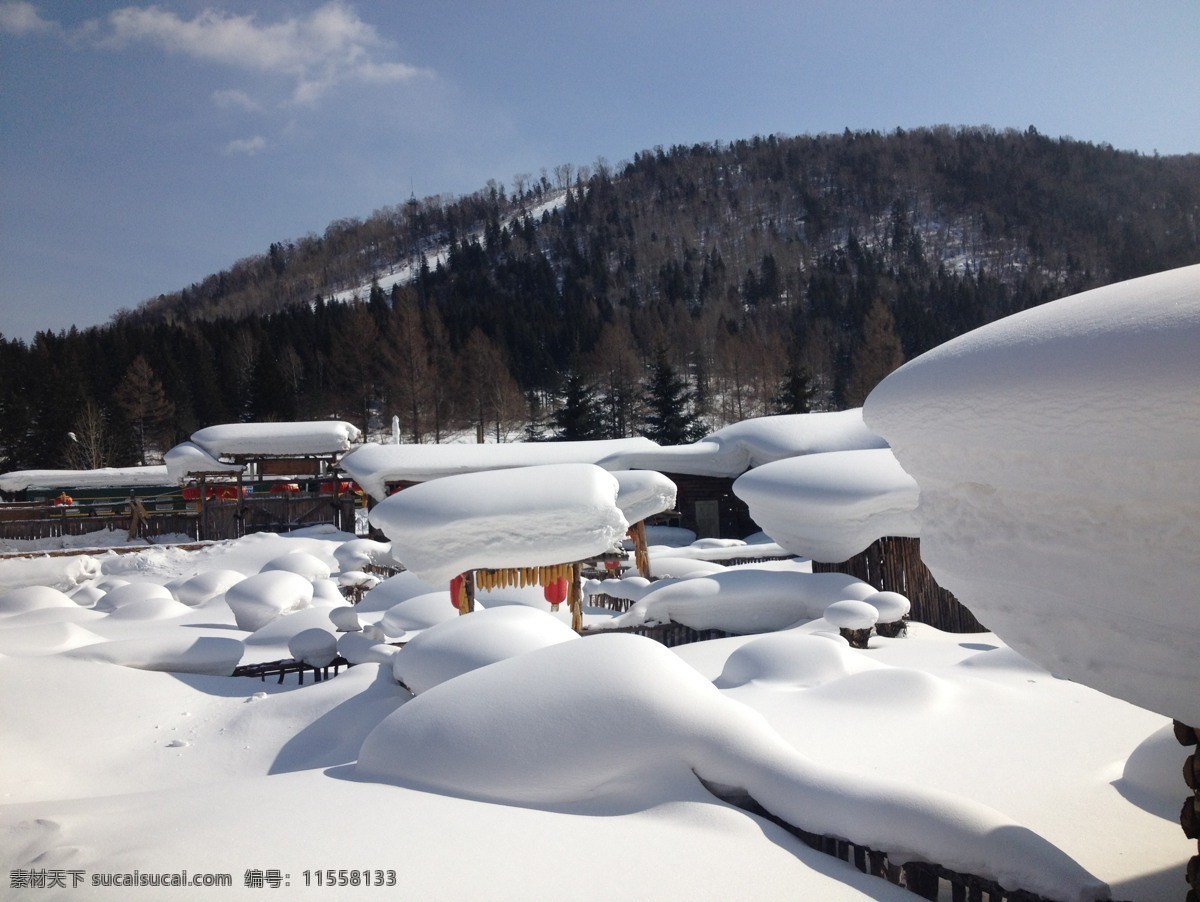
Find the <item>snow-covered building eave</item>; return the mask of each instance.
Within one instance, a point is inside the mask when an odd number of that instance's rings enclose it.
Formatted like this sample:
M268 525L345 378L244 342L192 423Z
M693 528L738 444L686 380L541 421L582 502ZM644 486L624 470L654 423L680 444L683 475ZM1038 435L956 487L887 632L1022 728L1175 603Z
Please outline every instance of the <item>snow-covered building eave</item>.
M165 465L119 467L78 470L65 469L57 470L48 469L11 471L0 475L0 491L11 493L33 490L54 490L88 488L118 488L169 485L172 480Z
M342 421L313 421L308 422L254 423L221 424L203 428L191 436L191 442L213 458L225 461L231 460L335 456L348 452L361 437L361 431L352 424Z
M193 442L184 442L170 449L164 456L164 463L168 471L171 482L182 483L192 478L205 477L234 477L243 472L243 464L223 463Z
M823 452L885 448L888 442L868 428L863 421L861 408L840 411L768 416L748 419L723 428L692 444L619 452L596 462L608 470L645 469L671 474L733 479L753 468L778 460Z
M391 487L400 484L422 483L454 475L531 466L572 463L594 463L619 453L645 453L660 448L656 443L641 437L625 439L573 442L481 444L363 444L342 457L341 468L378 502L387 496Z

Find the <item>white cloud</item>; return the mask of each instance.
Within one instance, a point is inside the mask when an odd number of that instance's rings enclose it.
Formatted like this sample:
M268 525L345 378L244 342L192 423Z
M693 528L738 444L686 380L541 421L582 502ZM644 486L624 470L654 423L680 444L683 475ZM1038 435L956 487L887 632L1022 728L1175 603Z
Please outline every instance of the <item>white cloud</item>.
M188 20L175 13L152 6L143 8L129 7L113 11L107 19L108 30L102 42L109 47L120 48L135 44L146 44L196 59L234 68L283 76L294 79L293 102L312 103L336 84L347 81L395 83L423 75L423 70L387 58L394 48L341 0L332 0L307 15L261 24L254 15L240 15L209 9Z
M52 30L58 28L57 24L41 18L40 14L33 4L24 0L9 0L0 3L0 32L22 35L40 31Z
M228 143L223 150L224 156L235 156L239 155L252 156L266 149L267 145L266 139L260 135L248 138L236 139Z
M243 90L236 89L214 91L212 98L215 105L221 109L239 109L250 112L256 112L262 109L261 104Z

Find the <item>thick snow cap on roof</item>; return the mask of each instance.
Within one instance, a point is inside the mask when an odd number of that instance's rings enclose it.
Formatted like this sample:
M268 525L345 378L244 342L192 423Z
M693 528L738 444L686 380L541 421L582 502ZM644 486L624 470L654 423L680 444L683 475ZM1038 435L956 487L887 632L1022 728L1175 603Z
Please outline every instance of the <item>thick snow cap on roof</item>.
M213 457L236 455L293 456L331 454L348 451L353 443L360 437L360 430L352 424L341 421L314 421L308 422L254 423L221 424L203 428L191 436L192 441Z
M619 490L616 502L628 522L633 524L659 513L672 510L676 502L677 488L674 482L656 471L639 470L637 471L615 471L610 474L618 480Z
M653 469L659 472L734 478L752 468L773 461L796 456L830 451L886 447L886 442L864 425L861 407L844 411L772 416L754 418L727 426L690 445L620 452L597 462L607 469Z
M25 470L13 471L0 475L0 491L15 492L31 489L53 490L79 488L109 488L143 486L166 486L172 481L165 465L117 467L84 470Z
M917 482L902 469L889 448L818 453L768 463L737 478L732 491L747 504L756 523L784 549L831 564L849 559L883 536L919 536L919 528L915 513L919 497Z
M431 585L443 584L467 569L550 565L584 559L618 547L629 526L616 502L619 485L616 478L593 464L555 464L448 476L410 487L384 500L370 513L370 522L392 540L392 554L420 579Z
M1049 670L1187 723L1200 724L1200 624L1195 591L1200 584L1200 353L1200 266L1192 266L1096 289L1011 316L953 340L910 362L885 379L866 400L866 422L889 440L900 463L920 484L919 518L923 558L939 581L1016 650Z
M245 468L241 465L221 462L198 445L189 441L175 446L164 454L164 463L171 482L182 482L194 474L213 474L224 473L235 475Z
M342 459L341 467L376 500L386 498L388 482L422 482L458 474L527 466L572 463L594 463L615 453L653 450L660 447L647 438L592 441L484 444L366 444L353 450Z

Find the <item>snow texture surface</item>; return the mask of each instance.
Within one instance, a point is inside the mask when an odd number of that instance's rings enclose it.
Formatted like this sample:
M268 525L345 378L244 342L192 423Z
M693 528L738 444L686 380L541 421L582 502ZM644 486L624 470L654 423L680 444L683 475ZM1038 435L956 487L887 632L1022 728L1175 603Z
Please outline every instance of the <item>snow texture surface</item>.
M593 464L557 464L458 475L416 485L386 499L372 510L369 521L391 539L393 553L420 579L431 585L446 584L456 575L469 569L539 566L577 561L619 547L629 525L616 503L619 484L613 476Z
M919 494L916 481L903 470L889 448L819 453L777 461L748 472L734 482L734 493L746 502L755 521L782 547L821 562L843 562L884 536L918 536L918 523L915 515Z
M872 391L865 408L867 424L887 438L903 468L920 484L919 524L923 557L936 578L1013 647L1052 671L1185 722L1200 723L1200 627L1196 592L1200 577L1200 266L1192 266L1096 289L1008 317L942 345L903 366Z

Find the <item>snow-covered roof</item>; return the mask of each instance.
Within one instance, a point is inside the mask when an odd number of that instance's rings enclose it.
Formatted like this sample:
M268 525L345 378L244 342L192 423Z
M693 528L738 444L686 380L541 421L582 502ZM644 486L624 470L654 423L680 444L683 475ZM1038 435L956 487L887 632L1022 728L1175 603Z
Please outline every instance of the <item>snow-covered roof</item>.
M432 585L443 584L467 569L554 565L594 556L619 546L629 526L616 502L619 486L617 479L596 465L568 463L454 475L416 485L387 498L372 510L369 521L392 541L392 554L419 578Z
M733 492L748 505L752 517L776 542L795 553L830 563L847 560L883 536L919 536L919 528L915 513L919 499L918 483L904 471L888 448L819 453L772 462L748 472L734 481Z
M253 423L220 424L203 428L192 435L191 440L211 456L217 458L229 456L264 456L273 457L335 454L346 452L360 437L360 430L352 424L341 421L312 421L307 422Z
M592 463L621 452L648 451L659 448L657 444L645 438L573 442L475 444L365 444L346 454L341 463L342 468L375 499L387 497L387 484L398 482L424 482L450 475L527 466L569 463Z
M619 488L616 503L629 523L633 524L659 513L672 510L675 504L677 487L671 480L656 471L616 471L611 474L618 480Z
M188 441L175 446L164 454L164 463L171 482L182 482L192 475L230 474L235 475L245 468L240 464L223 463L195 443Z
M844 411L759 417L731 424L690 445L621 451L597 462L607 469L649 469L669 473L734 478L754 467L785 458L828 451L886 447L886 442L863 423L861 407Z
M944 344L895 371L872 392L865 405L866 422L889 440L900 463L919 483L922 556L937 580L1018 651L1054 672L1187 723L1200 723L1200 623L1195 592L1200 583L1200 353L1200 266L1192 266L1092 290L1008 317Z
M65 469L57 470L45 469L13 471L0 475L0 490L7 492L17 492L32 489L50 490L80 488L112 488L142 486L164 486L173 482L165 465L118 467L78 470Z

